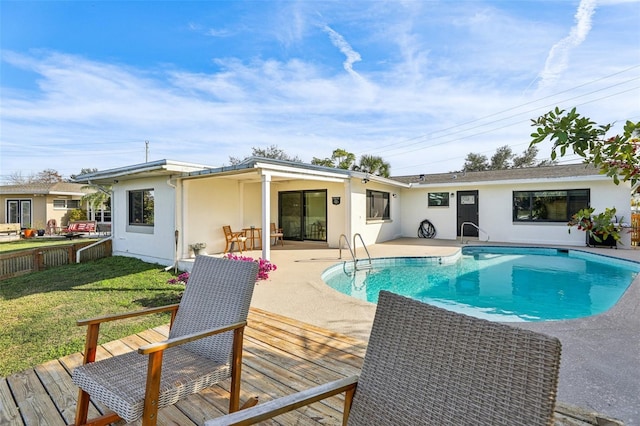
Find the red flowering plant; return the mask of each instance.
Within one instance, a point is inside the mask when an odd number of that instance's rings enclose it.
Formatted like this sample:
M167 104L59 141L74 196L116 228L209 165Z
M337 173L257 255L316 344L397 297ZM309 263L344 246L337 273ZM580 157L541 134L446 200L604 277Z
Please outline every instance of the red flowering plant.
M250 257L244 256L240 256L230 253L229 253L223 257L231 260L248 261L253 262L257 262L259 266L259 272L258 270L257 280L263 280L268 279L269 276L268 273L277 269L276 265L267 260L260 258L256 260ZM186 285L188 281L189 277L189 272L183 272L176 277L169 279L166 283L173 284L179 284Z
M268 276L269 272L274 271L278 268L276 265L265 259L259 258L257 260L251 257L245 256L239 256L232 253L227 253L224 257L231 260L247 261L254 262L258 262L259 268L257 279L262 280L268 279L269 275Z

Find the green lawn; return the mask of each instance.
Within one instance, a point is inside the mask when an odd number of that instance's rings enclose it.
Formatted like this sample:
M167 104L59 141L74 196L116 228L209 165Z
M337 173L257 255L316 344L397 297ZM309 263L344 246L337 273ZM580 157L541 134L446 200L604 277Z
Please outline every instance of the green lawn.
M83 350L86 328L76 326L76 320L174 303L178 302L184 287L166 283L172 275L159 265L146 263L136 259L116 256L85 263L67 265L0 281L0 311L3 315L0 330L0 376L5 376L78 351ZM168 322L168 313L130 319L101 326L100 343L111 341Z

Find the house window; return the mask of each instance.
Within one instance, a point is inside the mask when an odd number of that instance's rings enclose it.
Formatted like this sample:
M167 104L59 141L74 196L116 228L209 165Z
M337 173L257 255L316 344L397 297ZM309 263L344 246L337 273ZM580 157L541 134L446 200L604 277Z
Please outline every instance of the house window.
M566 222L570 220L571 216L581 209L589 207L590 201L590 189L581 189L577 190L530 191L513 191L513 220L517 222Z
M128 203L129 225L153 226L154 222L154 193L153 189L147 189L143 190L128 191Z
M367 203L366 208L367 220L390 220L390 212L389 193L385 192L370 190L366 190L366 201Z
M80 200L53 199L53 205L54 209L59 210L75 209L79 209L80 207Z
M449 206L449 192L429 192L428 195L428 206L431 207L445 206Z

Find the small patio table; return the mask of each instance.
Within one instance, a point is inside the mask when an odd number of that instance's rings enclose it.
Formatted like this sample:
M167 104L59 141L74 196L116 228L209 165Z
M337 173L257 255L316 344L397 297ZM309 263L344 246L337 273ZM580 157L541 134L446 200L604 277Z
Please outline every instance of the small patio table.
M252 226L247 228L243 228L244 233L247 238L246 242L250 250L258 249L262 249L261 227Z

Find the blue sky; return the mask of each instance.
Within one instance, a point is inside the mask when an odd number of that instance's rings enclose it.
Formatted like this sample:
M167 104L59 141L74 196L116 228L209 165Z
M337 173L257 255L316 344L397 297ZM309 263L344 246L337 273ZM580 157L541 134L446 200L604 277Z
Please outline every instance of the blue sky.
M229 157L246 157L253 147L265 148L273 144L308 163L314 157L329 157L334 149L381 156L390 163L392 176L460 170L469 151L491 156L498 147L509 144L516 154L527 149L530 139L530 120L557 106L573 108L601 124L640 119L640 2L627 0L537 1L142 1L0 1L0 180L19 173L25 176L51 167L67 177L83 168L107 169L145 162L145 141L149 141L149 160L168 159L218 166L229 165ZM540 146L540 159L548 158L549 146Z

